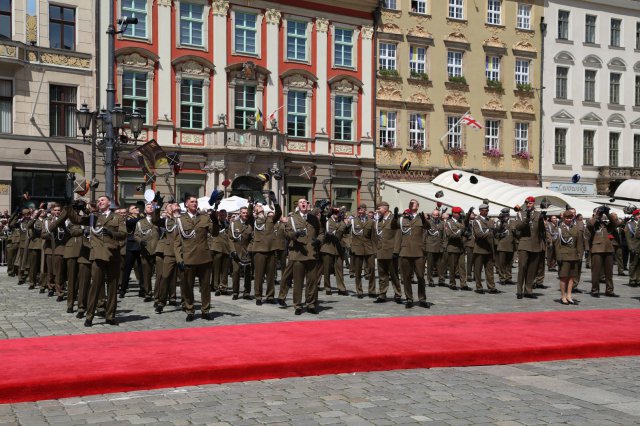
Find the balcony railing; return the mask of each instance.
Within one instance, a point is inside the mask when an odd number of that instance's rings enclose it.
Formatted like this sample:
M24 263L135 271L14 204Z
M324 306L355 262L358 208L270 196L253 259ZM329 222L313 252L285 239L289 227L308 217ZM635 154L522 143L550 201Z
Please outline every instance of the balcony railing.
M282 151L286 140L286 135L271 131L262 131L251 129L246 130L216 127L211 135L209 135L209 147L218 148L226 147L231 149L269 151Z

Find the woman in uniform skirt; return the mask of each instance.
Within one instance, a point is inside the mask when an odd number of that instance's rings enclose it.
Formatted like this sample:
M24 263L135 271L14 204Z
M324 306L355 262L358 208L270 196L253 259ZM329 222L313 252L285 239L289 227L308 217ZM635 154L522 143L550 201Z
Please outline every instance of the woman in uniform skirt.
M555 242L556 246L556 254L559 267L559 272L561 296L561 303L564 305L570 305L575 304L571 294L574 280L578 278L579 270L579 262L584 251L584 241L583 232L574 222L574 213L568 210L563 213L563 221L558 227L558 237Z

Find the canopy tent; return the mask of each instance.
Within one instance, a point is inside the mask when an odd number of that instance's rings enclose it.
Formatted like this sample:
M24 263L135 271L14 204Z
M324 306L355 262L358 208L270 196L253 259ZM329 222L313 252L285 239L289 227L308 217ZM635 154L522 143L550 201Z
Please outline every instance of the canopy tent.
M460 170L452 170L441 173L429 183L425 182L415 182L387 181L381 184L381 193L384 200L393 205L395 201L403 202L399 207L408 206L408 199L413 198L424 201L421 205L421 209L427 210L435 207L435 203L439 201L445 206L459 206L465 211L472 206L476 208L485 200L489 201L491 215L497 215L500 209L507 207L512 209L517 205L523 205L526 197L531 196L535 197L537 208L543 200L551 205L545 210L551 214L559 214L569 205L585 217L590 217L594 209L601 205L544 188L536 187L522 187ZM438 199L434 197L437 191L443 191L444 196ZM623 216L622 209L613 206L612 210ZM474 185L471 181L472 176L478 181ZM454 178L454 173L459 176L458 182ZM391 191L396 191L396 195Z
M636 179L627 179L619 185L614 194L614 197L636 202L640 202L640 180Z

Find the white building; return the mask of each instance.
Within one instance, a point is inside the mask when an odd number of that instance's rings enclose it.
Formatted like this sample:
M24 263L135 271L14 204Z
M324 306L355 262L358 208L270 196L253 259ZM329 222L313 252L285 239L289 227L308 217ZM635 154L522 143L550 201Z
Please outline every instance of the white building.
M621 182L640 173L640 0L549 0L544 19L548 25L544 43L544 74L542 179L544 187L556 188L567 193L588 195L597 189L600 194L612 193ZM578 185L571 184L573 174L579 174L581 179Z

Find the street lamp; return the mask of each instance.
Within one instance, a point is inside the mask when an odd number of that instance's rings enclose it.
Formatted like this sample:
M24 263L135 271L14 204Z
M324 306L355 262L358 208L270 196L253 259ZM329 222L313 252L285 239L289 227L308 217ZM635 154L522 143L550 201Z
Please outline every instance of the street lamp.
M139 109L135 109L132 113L130 117L130 125L131 131L134 137L135 142L136 141L141 132L144 119L138 110Z
M77 122L83 136L83 140L85 139L86 133L90 126L93 119L93 113L89 109L87 104L83 103L81 107L77 112Z

